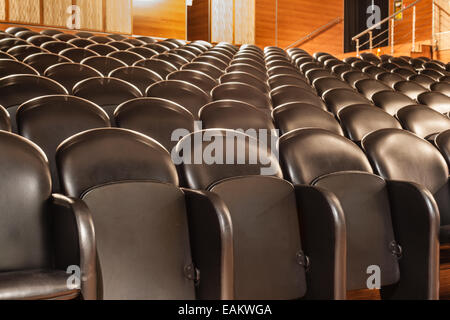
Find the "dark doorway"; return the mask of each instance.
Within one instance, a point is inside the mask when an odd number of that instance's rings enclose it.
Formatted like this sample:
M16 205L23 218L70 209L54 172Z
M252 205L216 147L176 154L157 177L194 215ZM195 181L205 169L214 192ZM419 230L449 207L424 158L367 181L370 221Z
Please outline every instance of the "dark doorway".
M356 44L351 38L370 27L370 23L374 24L389 16L389 0L345 0L344 27L344 52L349 52L356 51ZM373 37L377 37L373 41L374 46L380 42L380 46L386 46L389 42L389 30L388 32L389 23L385 23L378 29L373 29ZM367 34L360 38L360 44L362 44L369 40L369 35ZM369 48L369 42L359 49L362 50ZM373 4L375 7L371 8Z

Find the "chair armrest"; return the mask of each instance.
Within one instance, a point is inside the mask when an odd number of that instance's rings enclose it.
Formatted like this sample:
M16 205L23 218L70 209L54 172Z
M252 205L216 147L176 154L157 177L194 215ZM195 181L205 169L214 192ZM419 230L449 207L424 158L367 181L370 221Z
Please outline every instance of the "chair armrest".
M230 300L234 298L234 274L233 251L233 234L231 217L225 204L216 194L206 191L183 189L186 199L186 204L190 234L191 251L194 263L200 270L200 283L197 289L197 299L213 299Z
M344 214L339 201L333 194L328 191L318 187L303 185L296 185L295 190L299 215L300 230L303 250L310 260L310 269L306 272L307 280L307 288L306 299L346 299L346 227Z
M402 255L399 261L401 278L398 283L381 289L381 295L383 299L439 299L439 239L440 219L438 207L431 193L426 189L418 184L401 181L387 181L393 226L396 240L402 248Z
M71 198L58 194L53 194L51 199L52 225L52 233L55 251L55 268L67 271L67 268L72 265L79 266L81 273L81 293L84 299L89 300L97 299L97 280L96 251L95 232L92 217L88 208L82 200Z

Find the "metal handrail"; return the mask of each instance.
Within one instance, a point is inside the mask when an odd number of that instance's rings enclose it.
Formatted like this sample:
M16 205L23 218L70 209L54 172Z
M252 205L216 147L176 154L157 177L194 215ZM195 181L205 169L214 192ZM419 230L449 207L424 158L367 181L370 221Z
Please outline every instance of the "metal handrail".
M353 41L357 40L359 38L363 35L367 34L368 33L379 26L385 23L399 14L408 9L414 6L419 2L422 0L417 0L412 3L404 8L394 13L388 17L375 24L352 38Z
M331 21L321 26L313 31L307 35L294 42L290 45L285 48L284 50L297 46L301 43L311 38L317 34L323 31L336 24L341 22L344 19L341 17L337 17Z

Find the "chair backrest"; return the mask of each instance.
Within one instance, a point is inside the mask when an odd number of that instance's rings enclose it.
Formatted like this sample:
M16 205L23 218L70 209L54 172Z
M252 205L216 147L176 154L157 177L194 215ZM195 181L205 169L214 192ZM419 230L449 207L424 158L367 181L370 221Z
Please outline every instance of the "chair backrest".
M70 48L62 50L59 54L61 54L60 55L68 58L74 62L79 63L85 59L89 57L95 56L99 56L97 53L91 50L86 49L82 48Z
M374 94L378 93L377 92L393 90L389 86L383 83L382 81L373 79L364 79L362 80L355 82L355 86L361 94L365 96L367 99L371 100Z
M74 86L79 82L86 79L94 77L101 77L102 75L100 72L91 67L77 63L60 63L50 67L45 71L44 76L54 80L66 88L70 95Z
M0 130L0 147L2 151L0 155L0 174L2 178L0 182L1 196L0 207L1 211L0 238L2 257L0 261L0 272L7 272L13 270L23 270L51 268L53 258L52 251L53 245L51 237L50 218L47 208L51 193L51 179L47 160L43 152L31 142L17 135L6 132Z
M315 105L320 108L327 110L327 108L323 100L318 96L309 90L304 89L300 87L293 85L286 85L284 86L278 87L272 90L270 94L274 108L282 105L288 103L295 102L311 104Z
M341 74L341 78L349 84L352 88L356 88L356 83L361 80L366 79L370 79L370 76L360 71L356 70L350 70L352 71L348 71Z
M402 128L399 122L392 116L379 108L375 107L372 105L352 105L340 110L338 114L339 119L348 137L355 142L360 142L365 135L382 128L396 128L400 129Z
M355 91L347 88L339 88L330 90L324 94L323 98L327 106L330 111L337 115L340 110L348 106L358 104L371 104L370 100L369 100L362 95Z
M400 109L396 115L403 127L421 137L429 140L434 139L434 136L443 131L450 129L450 118L424 105L411 105Z
M405 80L404 77L403 77L398 74L390 73L391 72L387 72L379 74L376 77L376 79L381 81L385 83L387 85L392 88L394 88L394 85L398 82L404 81Z
M439 92L445 95L450 98L450 83L442 82L436 82L430 86L430 89L435 92Z
M168 80L164 81L161 81L154 84L147 88L145 96L166 99L176 103L184 107L193 115L195 119L198 119L198 113L201 107L211 101L209 94L208 94L198 87L188 82L176 80Z
M235 100L245 102L257 108L262 109L267 111L272 109L272 105L268 95L263 93L255 87L251 86L252 85L236 82L229 82L216 86L211 92L212 98L214 101L221 100Z
M397 111L406 106L416 104L416 102L403 93L389 90L385 91L381 91L373 95L372 99L375 105L391 115L396 115Z
M116 52L112 52L107 55L109 57L115 58L123 62L129 66L131 66L138 61L145 59L144 57L134 52L126 51L114 51Z
M306 128L292 131L280 137L279 143L280 159L288 180L295 184L311 184L316 179L327 174L343 171L360 171L372 173L372 169L368 160L361 149L353 142L342 136L324 129L314 128Z
M136 98L141 97L142 95L138 88L122 80L113 78L94 77L96 78L90 78L77 83L72 90L74 96L83 98L95 103L101 107L107 112L108 116L112 119L113 113L116 107L123 102Z
M203 72L192 70L180 70L172 73L167 76L167 80L178 80L187 82L191 83L195 85L210 95L211 90L217 85L217 81Z
M1 106L0 107L0 130L7 131L11 131L11 128L10 117L6 109Z
M269 89L266 82L263 81L248 73L236 71L224 74L219 80L221 84L225 83L234 82L242 83L250 85L260 90L262 93L267 94L269 91Z
M107 77L110 72L118 68L127 66L126 64L119 60L111 57L99 56L93 56L85 59L81 61L81 64L83 64L91 67L95 69L100 72L103 76Z
M72 62L71 60L65 57L56 54L50 53L38 53L29 56L22 61L37 70L43 76L47 68L57 64L66 62L68 63Z
M177 103L161 98L150 97L148 98L138 98L123 103L115 110L114 114L115 122L118 127L124 128L136 131L146 135L156 140L170 152L171 152L180 138L189 133L194 131L194 117L189 111Z
M85 48L90 45L97 43L95 42L85 38L76 38L68 41L67 42L73 45L74 45L79 48Z
M412 81L416 82L424 87L429 90L432 84L435 83L435 80L428 76L421 74L423 75L418 74L414 74L414 75L407 77L408 81Z
M62 50L70 48L75 48L75 46L62 41L50 41L41 45L41 49L42 48L50 52L55 54L59 54Z
M0 59L0 78L7 77L5 76L24 74L38 75L39 73L33 68L24 63L14 60L12 60Z
M106 44L100 44L96 43L98 44L93 44L85 47L86 49L91 50L97 53L102 56L105 56L112 52L118 51L118 49L110 45Z
M73 135L86 130L101 127L110 127L110 120L104 111L93 103L83 99L71 96L61 95L54 95L41 97L31 100L21 105L17 112L17 121L18 131L20 135L36 143L45 153L49 160L51 173L53 184L53 192L60 192L59 183L55 161L55 155L58 145L66 139Z
M402 81L398 82L394 85L394 89L402 93L403 93L409 97L414 100L417 100L417 98L421 93L428 92L428 90L419 84L415 82L411 81Z
M8 54L12 56L16 59L20 61L22 61L29 56L33 54L40 53L42 53L49 52L44 49L35 46L29 45L19 45L13 47L7 51Z
M421 104L427 105L429 107L439 112L444 113L449 112L450 110L450 97L447 96L439 92L424 92L417 97L417 101Z
M136 62L132 65L135 66L140 66L148 69L153 71L157 73L164 79L171 73L178 70L174 65L166 61L161 60L157 59L147 59Z
M284 134L290 131L303 128L320 128L325 129L340 135L343 135L343 131L339 123L331 113L319 108L315 105L304 103L292 102L280 106L274 109L272 115L278 128L280 129L280 134Z
M163 80L161 76L155 72L148 69L142 67L132 66L125 66L116 69L110 72L108 76L113 78L117 78L125 81L134 85L143 93L145 93L146 89L151 85L159 81Z

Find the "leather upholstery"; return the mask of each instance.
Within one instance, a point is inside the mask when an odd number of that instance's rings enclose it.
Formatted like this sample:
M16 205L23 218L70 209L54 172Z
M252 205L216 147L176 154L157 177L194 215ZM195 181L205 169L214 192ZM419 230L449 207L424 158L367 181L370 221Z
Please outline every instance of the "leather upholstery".
M394 115L403 107L416 104L415 101L404 94L399 92L389 91L382 91L373 95L372 99L375 105L391 115Z
M426 105L431 108L439 112L444 113L449 112L450 110L450 98L441 93L437 92L424 92L417 97L417 101L422 104Z
M10 117L6 109L1 106L0 107L0 130L7 131L11 131L11 128Z
M396 128L400 129L402 128L399 122L392 116L378 108L370 105L352 105L340 110L338 114L339 119L348 137L352 140L358 142L362 140L365 135L382 128Z
M102 76L100 72L89 66L76 63L61 63L52 66L48 68L45 72L44 76L56 81L65 87L67 91L71 94L74 86L79 82L86 79L93 77L98 77Z
M245 72L250 74L258 78L259 79L266 81L267 79L267 74L256 68L250 65L244 64L236 64L229 66L226 70L227 73L232 72Z
M312 84L315 88L316 89L319 96L324 97L324 94L331 90L336 89L342 88L352 90L352 88L344 81L338 79L334 77L327 77L325 78L319 78L315 80Z
M325 129L340 135L344 135L342 129L338 122L335 118L334 115L314 105L303 103L298 103L295 102L282 105L274 109L272 113L275 122L280 130L280 134L284 134L295 129L308 128L308 127Z
M194 117L190 112L180 105L171 101L159 98L138 98L123 103L115 110L114 115L115 121L118 127L124 128L136 131L146 135L161 143L170 153L178 141L181 137L172 137L173 132L178 129L184 129L190 132L194 132Z
M431 77L424 75L416 74L408 77L408 81L413 81L418 83L427 89L430 90L431 85L436 82Z
M336 115L342 109L348 106L358 104L371 104L371 101L366 98L354 90L349 89L345 88L338 88L330 90L324 94L323 98L327 105L328 109Z
M116 69L121 67L126 66L126 64L119 60L111 57L99 56L92 56L94 57L89 57L81 61L81 64L87 65L91 67L100 72L103 76L107 77L110 72Z
M355 83L355 85L359 92L364 95L367 99L372 99L373 95L379 92L393 90L381 81L373 79L364 79Z
M184 161L179 164L182 184L195 189L207 189L216 182L227 178L245 175L260 175L262 169L272 166L271 176L283 177L277 160L273 154L268 154L267 149L263 146L259 145L257 140L243 133L231 130L210 129L194 132L180 140L176 147L176 154L180 156ZM214 153L214 162L197 164L194 160L195 154L203 154L212 141L216 149ZM230 145L245 151L238 154L232 154L233 164L227 164L227 150L231 150ZM251 157L256 157L257 161L250 161ZM210 146L208 151L212 151Z
M49 160L53 186L52 191L56 193L60 191L55 159L55 155L58 145L66 139L80 132L90 129L110 126L110 122L108 117L104 111L93 103L83 99L71 96L57 95L36 98L21 105L17 112L17 119L18 131L20 135L32 141L42 148Z
M26 74L37 75L39 74L36 70L24 63L18 61L1 59L0 62L0 77L3 78L3 77L15 74Z
M178 177L170 158L170 154L156 141L148 137L133 131L116 128L103 128L90 130L71 137L59 146L56 155L56 160L60 176L61 186L65 194L74 197L79 197L90 188L114 181L141 180L151 180L178 185ZM134 156L131 160L130 154ZM86 154L91 155L86 158ZM142 168L147 168L143 172Z
M67 58L60 56L56 54L46 53L38 53L29 56L22 61L37 70L41 75L44 75L45 70L49 67L55 64L66 62L73 62Z
M401 75L388 72L384 73L382 73L377 75L377 80L379 80L383 82L387 85L392 88L394 88L395 84L399 82L404 81L404 79Z
M211 77L199 71L191 70L180 70L172 73L168 75L167 80L178 80L192 83L204 91L209 94L213 88L217 85L217 81Z
M87 46L86 48L95 52L102 56L105 56L112 52L115 52L119 50L116 48L107 44L100 44L96 43L98 44L92 44Z
M62 41L51 41L43 44L41 47L42 48L50 52L55 54L59 54L62 50L70 48L74 48L76 47L72 45Z
M364 79L370 79L370 77L366 74L360 71L355 71L357 70L353 71L348 71L341 74L341 78L347 82L351 87L356 88L356 82L357 82Z
M317 178L326 174L342 171L360 171L372 173L372 169L368 160L360 148L349 140L341 136L326 130L317 128L307 128L292 131L282 136L279 141L280 160L283 168L288 180L295 184L310 184Z
M214 88L211 92L212 97L213 101L222 100L235 100L245 102L259 109L267 110L271 110L272 108L271 102L268 96L255 87L250 85L237 82L228 82L220 85Z
M198 113L201 107L211 101L210 96L205 92L193 84L187 82L176 80L169 80L156 83L147 88L145 96L166 99L176 103L182 106L192 113L195 119L198 119Z
M114 78L108 78L97 77L93 78L90 78L77 83L73 88L73 95L79 97L86 99L97 104L105 110L111 119L115 108L120 104L131 99L141 97L142 95L140 91L134 86L122 80Z
M400 109L397 113L397 117L402 124L405 129L410 131L418 135L419 137L427 139L432 139L432 137L440 132L450 129L450 119L444 115L426 106L422 105L412 105Z
M282 105L288 103L294 102L311 104L316 106L325 110L327 109L325 104L323 100L315 94L310 91L297 86L291 85L288 85L274 88L270 93L274 108Z
M145 68L141 67L133 66L135 67L121 67L114 70L110 72L108 76L112 78L115 78L123 80L137 87L141 92L141 93L145 93L146 89L151 85L159 81L163 80L161 76L155 72Z
M419 84L415 82L407 81L400 81L394 85L395 90L396 90L403 93L413 100L417 100L417 98L420 94L428 91L428 90Z
M95 56L99 56L97 53L91 50L86 49L76 47L78 48L70 48L62 50L59 54L62 56L69 58L71 60L76 63L80 63L85 59L89 57Z
M437 82L433 84L430 86L431 90L435 92L439 92L445 95L450 98L450 83L442 82Z
M242 83L250 85L260 90L262 93L266 94L270 91L269 90L267 83L263 81L248 73L236 71L234 72L227 73L222 76L221 76L219 80L221 84L232 82Z
M157 59L145 59L147 60L142 60L137 62L132 65L135 66L140 66L151 70L155 72L161 76L164 80L167 76L167 75L177 70L177 68L172 64L166 61L161 60Z
M115 58L125 63L126 65L131 66L138 61L139 61L145 58L144 57L134 52L126 51L115 51L110 53L106 56L110 57Z

